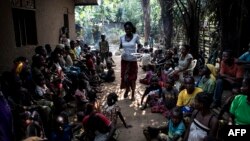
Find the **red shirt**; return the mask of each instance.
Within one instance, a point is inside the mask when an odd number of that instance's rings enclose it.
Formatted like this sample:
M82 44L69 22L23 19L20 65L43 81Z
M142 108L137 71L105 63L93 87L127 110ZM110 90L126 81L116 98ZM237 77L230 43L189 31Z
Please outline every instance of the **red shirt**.
M110 126L111 125L111 121L106 117L102 114L100 113L95 113L95 116L98 116L106 126ZM83 125L86 125L89 119L90 115L88 115L84 117L83 122L82 120Z
M224 61L221 61L221 63L220 72L218 73L222 74L226 74L232 77L241 78L243 78L244 72L243 68L235 63L232 65L233 66L228 66L227 63L226 65ZM234 62L236 62L237 59L234 59Z
M91 70L95 70L95 66L93 60L92 59L88 59L86 62L86 64L87 68Z

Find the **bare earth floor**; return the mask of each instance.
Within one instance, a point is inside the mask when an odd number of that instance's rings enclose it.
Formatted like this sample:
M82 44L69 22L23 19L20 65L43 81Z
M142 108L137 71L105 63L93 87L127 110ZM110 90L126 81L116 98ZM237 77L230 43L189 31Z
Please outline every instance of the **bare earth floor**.
M114 55L113 58L114 61L116 66L114 67L116 78L115 82L111 83L103 83L101 86L103 92L99 95L101 99L100 100L101 104L102 103L106 101L106 97L109 93L114 92L115 92L119 95L118 103L121 108L121 111L128 125L132 125L132 128L125 128L120 120L118 120L118 130L119 132L118 137L118 141L145 141L146 139L143 134L143 128L149 126L156 126L154 127L165 125L166 123L166 118L164 118L161 114L155 113L151 113L150 108L148 108L144 110L140 110L139 108L142 95L145 89L146 85L140 84L139 81L140 78L144 77L145 73L142 70L140 66L138 70L138 76L136 90L135 101L131 101L130 98L130 92L128 98L124 100L123 95L125 90L121 90L120 87L120 73L121 57L119 54L118 56ZM228 91L224 91L222 97L222 101L224 101L229 95L230 97L230 92ZM213 111L218 114L219 110L220 109L214 109ZM139 67L139 62L138 61L138 65Z
M118 129L119 133L118 140L121 141L144 141L146 140L143 134L143 128L149 126L159 126L165 124L166 124L166 120L161 114L155 113L151 113L150 108L148 108L145 110L141 110L139 109L141 97L145 89L145 85L139 84L139 78L143 77L144 73L140 66L139 68L136 92L136 98L135 102L130 100L130 96L129 94L129 98L125 99L123 97L124 90L120 90L120 56L115 56L114 54L113 59L114 60L116 65L114 68L116 76L116 81L112 83L105 83L102 87L103 93L103 97L102 101L103 101L108 93L112 92L116 92L119 96L118 104L119 104L122 110L123 111L121 111L126 120L127 124L131 125L134 127L126 129L123 125L122 125L122 121L118 120Z

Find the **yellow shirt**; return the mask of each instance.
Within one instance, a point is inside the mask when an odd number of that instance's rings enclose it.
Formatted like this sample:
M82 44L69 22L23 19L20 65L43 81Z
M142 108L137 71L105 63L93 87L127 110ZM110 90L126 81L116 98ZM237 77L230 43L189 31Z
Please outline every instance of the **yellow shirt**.
M203 91L201 88L195 87L195 88L192 94L188 94L186 89L183 90L179 93L177 102L177 106L191 106L193 104L195 96L199 93Z
M69 54L71 58L73 61L77 59L77 57L75 49L70 49L69 52Z

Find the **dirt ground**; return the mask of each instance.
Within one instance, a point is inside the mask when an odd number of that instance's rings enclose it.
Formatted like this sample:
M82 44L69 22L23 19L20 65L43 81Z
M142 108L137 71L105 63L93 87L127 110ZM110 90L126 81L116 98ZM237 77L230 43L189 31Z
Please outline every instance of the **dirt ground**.
M100 95L101 98L100 101L102 104L106 100L106 96L111 92L115 92L119 95L118 102L119 106L121 107L121 111L128 125L132 125L132 128L125 128L122 123L121 120L118 120L118 141L146 141L146 139L143 134L143 128L149 126L155 126L153 127L161 126L166 124L166 118L161 115L162 114L156 113L151 113L150 108L148 108L144 110L140 110L140 108L139 108L142 95L145 89L146 85L140 84L139 81L140 78L144 77L145 73L142 70L140 66L138 70L138 75L135 98L136 100L131 102L130 97L131 99L130 92L128 98L124 100L123 95L125 90L121 90L120 87L120 82L121 78L120 74L121 56L119 55L114 55L113 58L114 61L116 66L114 67L116 78L115 82L109 83L103 83L101 86L103 92ZM224 91L222 97L223 101L229 96L229 92L228 91ZM215 109L215 113L219 113L218 109ZM138 61L138 67L140 63Z
M121 111L124 117L127 124L131 125L134 127L126 129L120 120L118 120L118 130L119 132L118 141L144 141L146 140L143 134L143 128L149 126L159 126L165 124L166 124L166 120L161 114L155 113L151 113L150 108L144 109L146 110L141 110L139 109L141 97L145 89L145 85L139 83L139 78L143 77L144 73L141 68L142 67L139 67L138 72L138 76L136 90L135 101L131 101L130 98L130 94L132 93L129 93L129 97L126 99L123 98L123 94L125 90L120 90L120 64L121 56L115 56L114 54L113 59L115 62L116 66L114 67L116 78L115 82L111 83L104 83L102 87L103 93L103 99L104 101L106 95L111 92L116 92L119 96L119 98L118 103L121 108L122 111Z
M166 118L164 118L161 114L157 113L151 113L150 108L144 109L146 110L141 110L139 109L141 98L146 86L142 84L139 83L139 79L145 76L145 72L142 71L141 67L139 67L138 72L138 76L136 90L135 101L131 101L130 98L130 94L128 99L124 99L123 96L125 90L120 90L120 68L121 58L120 54L119 56L113 55L113 59L115 62L116 66L114 67L116 78L115 82L111 83L105 83L102 87L103 93L103 99L101 100L105 100L105 96L109 93L112 92L116 92L119 96L118 104L119 104L122 110L123 111L121 111L126 120L127 124L131 125L134 127L126 129L120 120L118 120L118 128L119 132L118 141L145 141L146 139L143 134L143 128L149 126L160 126L166 124ZM222 95L222 103L231 95L231 91L225 90ZM220 109L221 108L217 109L213 109L213 112L217 115ZM198 78L198 76L195 76L196 81ZM139 66L139 61L138 64Z

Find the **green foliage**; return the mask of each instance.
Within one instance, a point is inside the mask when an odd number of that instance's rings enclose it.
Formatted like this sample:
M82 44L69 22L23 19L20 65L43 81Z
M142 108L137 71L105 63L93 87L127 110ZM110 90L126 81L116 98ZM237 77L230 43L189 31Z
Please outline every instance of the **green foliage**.
M151 35L153 36L157 36L155 35L159 34L160 31L159 26L160 18L161 14L159 13L161 13L161 9L159 4L158 1L159 0L152 0L150 1L151 3L150 2L151 10Z
M80 25L83 29L82 33L86 41L90 44L94 44L96 39L94 39L94 36L96 36L96 31L113 34L114 38L118 36L119 34L121 35L123 31L124 30L120 28L114 29L107 29L101 25L104 25L102 24L115 23L121 23L121 24L127 21L131 21L137 28L137 32L140 34L143 34L143 16L141 4L141 0L102 0L101 4L100 5L92 6L76 6L75 11L75 17L76 23ZM155 35L159 34L159 29L160 13L160 6L158 2L158 0L150 0L151 12L151 35Z

